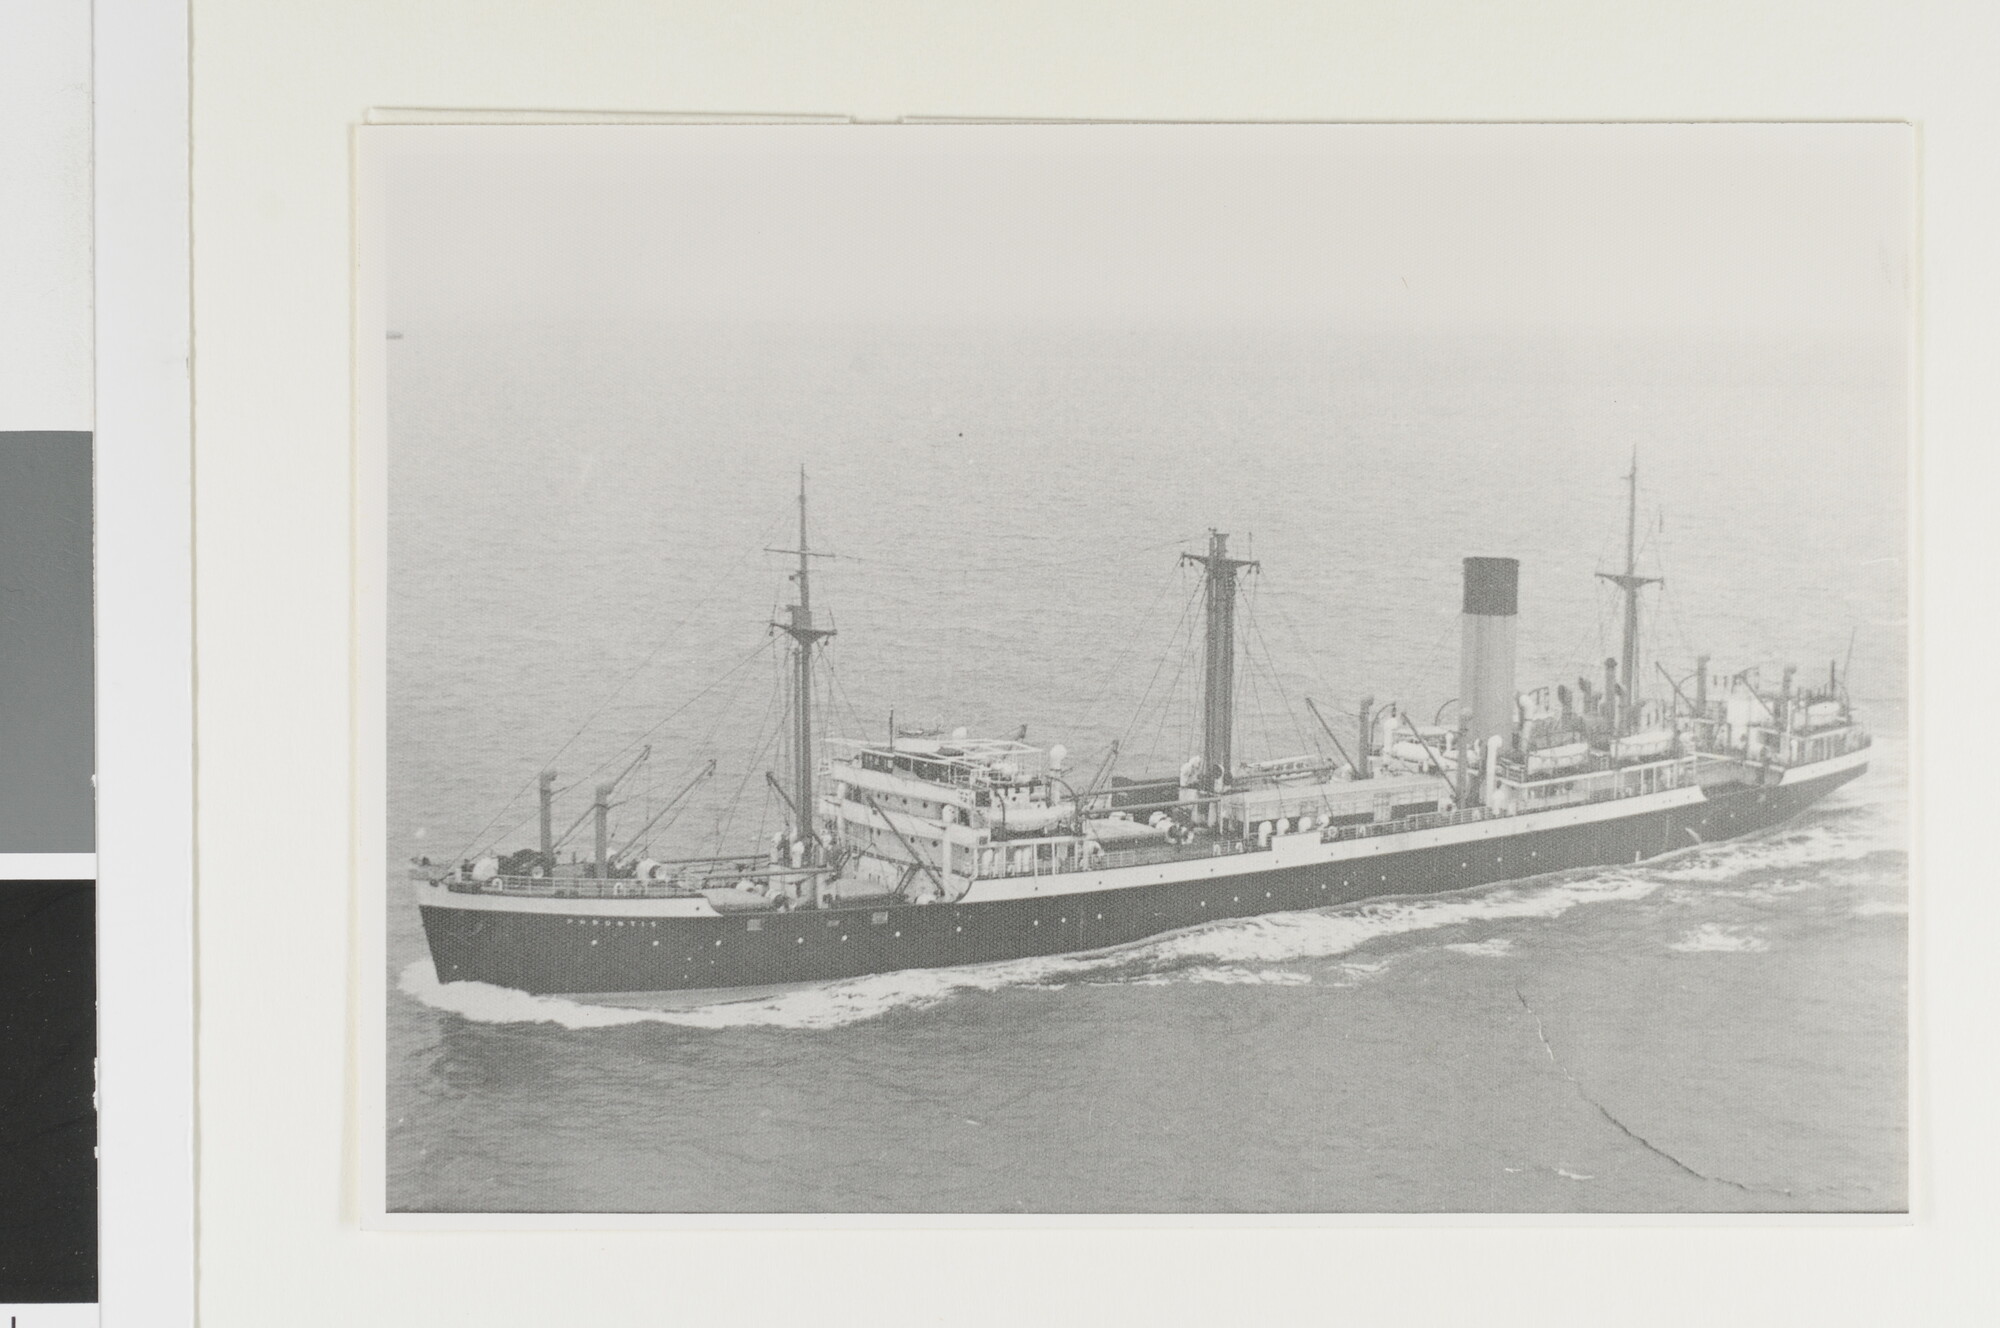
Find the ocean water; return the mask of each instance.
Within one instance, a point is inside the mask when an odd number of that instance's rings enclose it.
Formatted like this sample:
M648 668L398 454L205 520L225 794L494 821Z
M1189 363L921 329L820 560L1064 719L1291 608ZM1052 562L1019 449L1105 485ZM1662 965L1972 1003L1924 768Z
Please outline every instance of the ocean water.
M613 832L636 832L713 759L655 843L683 854L756 845L782 818L765 789L783 677L767 625L784 596L799 466L810 474L816 601L838 627L821 688L829 737L924 721L1063 744L1090 770L1116 737L1127 772L1177 766L1194 743L1193 578L1175 562L1214 526L1262 563L1245 599L1239 749L1252 758L1319 747L1307 695L1338 725L1365 693L1429 718L1456 685L1459 558L1478 553L1521 557L1520 682L1569 680L1616 650L1616 607L1591 573L1623 557L1622 471L1638 449L1643 569L1667 578L1646 617L1646 672L1798 664L1809 681L1840 660L1879 739L1870 773L1783 828L1638 867L1578 873L1430 898L1220 923L1100 954L888 975L686 1010L627 1009L436 980L400 880L389 882L389 1206L404 1211L845 1212L1884 1211L1906 1206L1907 952L1903 380L1898 346L1602 335L1445 336L1290 329L688 327L574 324L470 328L436 324L390 344L390 862L530 843L536 770L559 769L564 825L635 756Z

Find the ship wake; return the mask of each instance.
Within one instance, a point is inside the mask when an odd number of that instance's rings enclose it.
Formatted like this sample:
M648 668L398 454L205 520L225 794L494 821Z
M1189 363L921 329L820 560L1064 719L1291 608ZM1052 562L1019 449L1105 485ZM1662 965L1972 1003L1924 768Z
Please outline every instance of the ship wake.
M601 1004L582 998L539 995L478 982L440 983L429 960L414 961L400 974L399 990L425 1005L482 1024L550 1024L577 1030L660 1024L706 1029L756 1028L821 1029L842 1027L895 1012L926 1008L960 994L1016 989L1054 989L1077 983L1150 986L1184 984L1298 986L1315 980L1296 966L1317 960L1337 960L1373 942L1498 921L1550 919L1582 904L1644 898L1659 886L1642 875L1616 873L1492 888L1463 894L1381 902L1321 912L1278 914L1223 921L1105 951L946 969L909 970L817 984L765 995L670 1008ZM1364 976L1372 966L1345 964L1333 978ZM1489 945L1478 953L1499 953L1502 947Z

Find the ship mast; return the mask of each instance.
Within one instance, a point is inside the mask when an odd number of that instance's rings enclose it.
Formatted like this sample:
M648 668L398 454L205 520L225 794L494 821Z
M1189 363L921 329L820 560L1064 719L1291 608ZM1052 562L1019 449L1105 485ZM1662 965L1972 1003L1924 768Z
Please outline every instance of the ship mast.
M812 826L814 799L814 765L812 735L812 661L814 646L836 632L814 626L810 587L810 559L815 556L808 546L805 471L800 467L798 545L795 550L771 550L798 556L798 568L791 578L797 587L796 602L787 607L787 620L772 624L793 638L793 679L794 757L791 808L794 834L802 859L797 865L813 865L819 860L818 837Z
M1227 549L1228 534L1210 530L1207 554L1182 553L1182 562L1200 564L1205 570L1205 636L1202 775L1204 785L1213 793L1231 770L1233 719L1234 610L1238 586L1237 575L1242 568L1257 569L1257 561L1228 557Z
M1616 585L1624 595L1624 614L1621 661L1622 683L1625 701L1617 707L1614 727L1621 732L1627 730L1636 707L1639 618L1638 594L1645 585L1660 583L1661 578L1636 575L1636 504L1637 458L1635 446L1628 476L1628 517L1625 566L1622 574L1598 572L1598 576ZM1607 701L1617 704L1614 698L1607 697Z

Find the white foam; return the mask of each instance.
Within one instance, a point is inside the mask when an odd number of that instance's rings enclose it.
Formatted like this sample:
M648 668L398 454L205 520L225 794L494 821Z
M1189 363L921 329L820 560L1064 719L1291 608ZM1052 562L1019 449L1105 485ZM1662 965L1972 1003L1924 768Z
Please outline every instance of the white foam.
M1481 942L1466 942L1447 944L1444 948L1458 953L1484 957L1497 957L1509 954L1513 948L1512 939L1505 937L1494 937Z
M711 1029L753 1027L814 1029L838 1027L873 1018L898 1008L920 1008L940 1002L956 990L1033 985L1038 974L1026 970L1034 962L945 970L911 970L828 983L749 1000L719 1000L715 1003L669 1010L597 1005L567 997L543 996L478 982L439 983L429 960L418 960L402 972L399 989L423 1003L478 1022L499 1024L550 1023L573 1029L596 1029L641 1024L662 1024Z
M1287 970L1257 970L1234 967L1216 967L1190 970L1182 975L1186 981L1226 985L1263 985L1292 986L1309 985L1312 981L1311 975Z
M1852 911L1852 915L1858 918L1864 918L1882 916L1908 916L1909 909L1906 901L1875 900L1859 904Z
M1719 842L1658 865L1656 873L1675 881L1727 881L1749 872L1818 867L1829 863L1858 861L1886 848L1901 848L1900 839L1890 844L1878 836L1840 825L1827 824L1801 827L1762 838Z
M1136 945L1125 952L1137 958L1161 960L1207 960L1241 964L1282 963L1305 959L1338 957L1376 939L1485 921L1554 918L1581 904L1643 898L1658 889L1660 883L1621 872L1600 876L1496 887L1474 893L1401 900L1384 900L1330 912L1272 914L1211 925Z
M1310 975L1286 970L1264 970L1227 966L1215 967L1202 967L1165 972L1144 973L1134 976L1101 979L1090 984L1097 986L1166 986L1187 983L1225 985L1266 985L1289 986L1310 985L1313 980Z
M1684 934L1681 939L1668 946L1672 950L1684 953L1743 953L1760 952L1769 949L1767 941L1739 929L1709 922Z
M1769 880L1746 886L1725 886L1705 883L1695 887L1673 889L1665 897L1667 903L1683 906L1698 906L1720 899L1758 901L1773 901L1791 895L1818 889L1826 885L1825 881L1807 877Z

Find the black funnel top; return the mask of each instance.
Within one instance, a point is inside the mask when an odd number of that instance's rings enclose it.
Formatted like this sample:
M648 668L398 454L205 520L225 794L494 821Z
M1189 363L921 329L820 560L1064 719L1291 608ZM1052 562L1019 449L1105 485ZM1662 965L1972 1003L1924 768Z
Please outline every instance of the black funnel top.
M1513 558L1495 557L1468 557L1464 559L1464 594L1463 613L1470 615L1493 616L1514 616L1517 612L1517 598L1519 561Z

